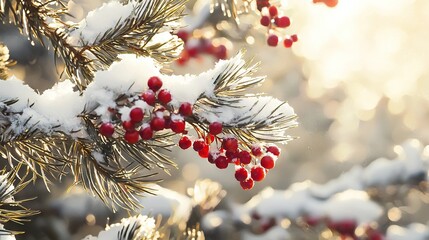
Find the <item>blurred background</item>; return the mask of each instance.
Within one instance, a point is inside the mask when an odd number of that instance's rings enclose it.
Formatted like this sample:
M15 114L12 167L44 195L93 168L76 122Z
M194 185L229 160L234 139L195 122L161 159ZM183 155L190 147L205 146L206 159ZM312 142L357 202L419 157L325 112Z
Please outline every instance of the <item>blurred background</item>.
M240 15L240 24L224 16L218 11L207 15L207 1L189 1L188 17L183 21L188 30L194 30L194 36L212 39L214 43L226 46L228 58L242 49L246 50L246 58L260 62L258 74L267 76L265 83L257 90L287 101L295 110L299 118L299 126L288 133L298 138L282 147L282 154L275 167L263 182L259 183L250 191L243 191L233 175L233 169L219 170L197 155L194 151L173 151L173 156L179 167L171 170L171 177L161 173L158 177L165 179L159 185L183 194L199 179L207 178L220 183L227 192L226 200L243 204L268 185L276 189L286 189L293 183L309 179L318 183L324 183L357 165L365 166L378 157L394 158L393 146L409 138L416 138L424 144L429 143L429 69L427 65L429 61L429 0L340 0L336 8L329 8L322 4L314 4L309 0L278 1L284 14L292 19L291 27L287 29L288 34L297 34L299 39L290 50L281 46L271 47L266 44L265 30L259 23L260 16L256 12ZM126 213L113 214L94 199L80 198L81 204L76 204L76 200L72 200L67 213L59 199L64 199L71 194L82 194L78 186L65 193L67 179L47 193L43 185L36 185L32 192L25 191L21 194L38 197L29 203L35 209L46 209L32 223L36 229L48 229L55 225L57 230L74 233L68 236L75 240L89 233L94 234L106 224L108 217L112 223ZM41 92L53 86L60 78L62 67L61 63L54 64L53 53L36 43L31 43L12 26L0 25L0 40L9 48L11 57L17 64L11 68L11 73L24 80L37 91ZM199 73L214 66L216 59L208 55L201 55L188 61L184 64L173 63L169 66L174 74ZM102 1L73 0L68 3L72 14L69 20L78 22L91 10L101 5ZM83 210L87 226L83 227L76 222L70 231L70 222L74 221L72 217L67 217L68 224L59 223L46 217L50 211L62 216L76 215ZM56 239L47 235L36 235L21 239ZM414 215L402 221L428 220L423 216Z

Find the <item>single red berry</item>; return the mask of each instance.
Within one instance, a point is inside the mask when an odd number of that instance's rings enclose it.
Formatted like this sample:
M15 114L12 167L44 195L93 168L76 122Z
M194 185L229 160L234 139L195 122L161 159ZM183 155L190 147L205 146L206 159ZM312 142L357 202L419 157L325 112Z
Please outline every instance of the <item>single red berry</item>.
M335 222L328 222L327 226L331 229L336 231L342 235L349 236L354 236L357 225L356 221L351 219L345 219L347 220L343 220Z
M293 42L293 40L289 38L284 39L284 43L283 41L285 47L288 48L290 48L292 46Z
M216 135L221 133L223 128L223 127L222 123L218 122L211 122L209 126L209 130L210 134Z
M141 96L144 101L149 105L154 106L156 101L155 93L151 90L150 89L146 91L141 95Z
M251 161L251 156L249 152L247 151L242 151L238 154L239 160L240 158L240 163L245 164L249 164Z
M240 184L243 190L249 190L253 188L254 184L254 182L252 178L249 178L245 180L240 182Z
M243 181L247 179L249 175L248 171L245 168L241 167L240 167L235 170L235 177L239 182Z
M139 130L140 137L144 140L150 140L153 136L153 131L151 127L149 126L143 128Z
M281 17L277 17L274 19L276 26L280 27L281 28L285 28L290 26L290 21L289 17L285 16Z
M155 92L159 90L162 86L163 85L162 81L159 77L153 76L154 77L150 77L147 83L149 88Z
M271 21L270 17L266 16L262 16L260 20L260 24L264 26L269 26L271 22Z
M269 0L256 0L257 8L260 12L264 7L269 7L270 5Z
M158 94L158 99L161 103L165 105L169 103L172 99L171 93L167 90L166 89L162 89Z
M198 153L201 158L208 158L209 154L209 149L210 151L209 145L204 145L204 146L200 151L199 149Z
M133 122L131 121L125 121L121 123L123 124L122 125L125 131L131 131L135 130L135 126Z
M185 150L186 148L187 150L190 146L191 148L192 142L188 136L182 136L180 140L179 141L179 147Z
M257 156L258 156L262 155L262 151L261 147L257 146L252 146L251 150L252 154L252 155Z
M260 166L255 166L251 168L251 178L255 181L262 181L265 177L266 173L264 168Z
M215 160L215 164L217 168L222 169L223 169L227 168L229 163L228 159L224 156L218 156Z
M183 102L185 103L182 103L179 109L179 113L183 116L188 117L186 116L191 116L193 113L193 108L192 104L188 102Z
M186 42L187 41L189 37L189 33L187 31L183 30L179 30L176 34L180 39L182 39L183 42Z
M218 59L226 59L227 57L227 49L225 45L220 45L214 48L214 56Z
M152 119L150 123L151 128L155 131L159 131L164 129L165 127L165 122L164 118L159 117L156 117L152 118Z
M181 120L175 120L171 121L169 125L170 125L171 130L176 133L182 133L185 129L185 121Z
M234 152L236 152L238 148L238 142L236 138L228 137L230 138L224 138L222 143L222 147L227 151Z
M280 154L280 150L277 146L271 145L273 146L268 146L266 149L266 151L271 153L276 156L279 156Z
M138 142L139 140L139 132L135 130L131 130L133 131L129 131L125 133L124 138L126 142L130 144L134 144Z
M143 109L139 108L140 107L135 107L137 108L133 108L130 112L129 115L132 122L137 123L143 120L144 114L144 113Z
M273 17L277 16L278 14L278 10L276 6L271 6L268 8L270 16Z
M215 160L219 154L219 152L209 152L208 159L209 162L211 163L215 163Z
M164 129L169 129L171 128L171 124L172 120L171 122L171 117L167 115L165 116L163 116L165 122L164 125Z
M236 151L226 151L225 154L229 161L229 162L233 162L234 160L234 159L238 158L238 154L240 154Z
M278 45L278 40L279 40L277 35L273 34L270 34L267 39L267 43L268 45L273 47Z
M297 42L298 40L298 36L295 34L294 34L290 36L290 38L293 42Z
M202 139L198 139L194 141L193 145L193 149L198 152L199 151L203 149L206 144L204 140Z
M265 168L266 169L270 169L274 168L275 163L273 158L272 157L267 155L267 156L262 157L260 163L261 161L261 166Z
M114 125L111 123L102 123L100 127L99 128L99 133L104 136L109 137L111 137L113 135L114 131Z

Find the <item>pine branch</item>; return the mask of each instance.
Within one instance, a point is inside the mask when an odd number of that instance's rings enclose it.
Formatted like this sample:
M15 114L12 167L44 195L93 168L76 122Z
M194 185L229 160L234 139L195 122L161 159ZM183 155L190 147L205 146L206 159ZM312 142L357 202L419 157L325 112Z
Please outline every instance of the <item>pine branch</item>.
M70 26L61 20L61 16L65 15L67 10L65 4L60 0L52 0L48 1L34 0L1 0L0 5L2 6L1 10L3 22L13 22L23 33L27 35L31 41L38 40L42 45L46 46L45 40L48 39L54 50L55 54L63 60L66 66L65 70L67 74L73 78L76 85L82 90L92 77L95 67L91 59L67 42L65 32Z
M4 169L0 171L0 225L9 222L21 223L27 220L28 217L38 214L38 211L34 211L27 208L23 206L24 202L31 200L32 199L16 200L13 196L24 189L30 182L27 178L27 174L17 179L17 175L20 170L21 164L20 164L12 171L8 172ZM0 234L11 235L20 234L21 232L12 231L1 229Z
M182 42L170 34L175 28L173 24L181 17L186 0L156 0L146 1L129 1L123 6L121 11L125 12L129 11L129 15L124 18L119 18L114 26L105 30L99 29L100 33L93 29L86 30L88 24L94 24L93 28L98 28L93 21L101 21L96 18L97 14L102 15L106 11L110 11L110 7L118 5L114 2L106 5L90 13L90 20L88 17L81 22L78 27L69 33L69 41L81 46L82 50L95 57L95 60L99 61L101 66L107 67L113 62L117 60L119 54L130 53L156 58L160 62L166 62L171 61L177 58L181 50ZM154 41L160 33L165 39L158 39Z

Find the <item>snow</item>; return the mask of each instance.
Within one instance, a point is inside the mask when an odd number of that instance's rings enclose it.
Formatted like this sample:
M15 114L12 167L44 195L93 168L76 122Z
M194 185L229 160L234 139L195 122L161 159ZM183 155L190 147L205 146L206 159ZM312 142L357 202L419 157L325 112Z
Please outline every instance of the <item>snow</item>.
M159 233L156 232L156 228L155 219L145 216L139 215L131 217L122 219L120 223L114 224L107 226L105 230L100 232L97 237L91 236L87 236L82 240L98 240L96 239L105 240L131 239L145 239L146 237L150 237L150 239L160 239ZM135 229L135 232L129 232L130 229Z
M395 225L390 226L387 230L386 237L386 239L391 240L410 240L408 239L417 240L425 240L429 238L429 230L428 226L421 224L417 223L413 223L406 227L402 227Z
M265 233L259 235L253 234L247 231L243 231L242 235L242 239L251 240L287 240L292 239L290 233L285 229L280 226L275 226L271 228Z
M144 207L140 213L146 215L151 215L153 216L162 215L163 219L167 219L170 218L170 221L178 223L187 221L189 217L193 207L192 200L186 196L171 190L167 189L155 184L149 184L147 187L153 190L156 195L147 195L139 199L139 203Z
M0 196L0 200L4 203L10 203L14 202L14 197L12 196L10 196L6 198L4 198L5 196L10 195L10 194L14 189L14 187L11 183L10 185L8 179L8 175L6 174L4 175L0 175L0 192L3 192L3 195ZM6 189L5 188L7 187L6 191L2 189Z
M423 146L417 141L412 139L406 141L400 146L394 147L399 156L391 161L384 158L377 159L365 168L357 166L346 172L337 178L330 181L324 184L318 184L308 181L293 184L286 190L275 190L268 187L256 195L243 206L237 206L238 210L234 213L236 219L241 219L242 216L256 213L263 219L273 218L279 220L284 218L295 219L301 216L309 216L318 218L327 217L332 220L336 221L347 220L354 220L359 225L364 225L376 220L382 215L383 211L382 207L370 199L368 193L363 190L375 186L380 187L403 182L412 181L414 176L420 173L427 173L428 169L428 159L423 150ZM401 171L397 171L398 167Z
M127 4L123 4L118 1L112 1L105 3L100 7L88 13L85 19L79 22L76 29L70 33L68 41L74 45L91 45L97 42L98 39L105 33L116 25L121 25L127 18L131 16L138 3L132 0Z
M0 240L14 240L16 239L14 235L8 234L6 233L8 232L4 232L5 228L4 230L4 225L0 223Z
M242 75L245 71L244 66L245 62L240 54L228 60L222 60L217 63L214 68L198 75L165 75L160 73L160 67L153 59L146 57L140 57L130 55L120 55L121 60L113 63L108 69L96 72L93 82L89 84L86 90L82 93L73 90L73 85L70 81L66 80L57 84L52 88L40 94L36 92L15 77L5 81L0 81L0 99L6 100L19 97L19 101L11 106L7 111L17 113L22 112L22 114L12 114L8 117L16 134L20 134L30 126L51 134L54 130L58 130L69 133L84 129L78 115L86 110L94 110L104 123L110 120L109 107L116 107L115 99L122 94L135 95L147 90L147 80L154 75L162 79L164 88L169 90L173 98L170 104L177 110L182 102L194 103L203 95L215 99L219 97L214 94L215 84L219 77L227 73L230 66L240 69ZM230 97L234 100L238 100L238 105L243 108L225 106L217 110L210 108L196 113L199 118L210 120L221 119L222 122L234 125L239 118L254 116L253 121L265 121L270 118L271 112L286 118L293 115L293 110L287 103L275 110L282 102L271 97L248 97L242 98ZM128 119L128 114L131 108L124 107L120 109L124 121ZM142 101L136 101L135 105L149 111L151 107ZM240 78L233 81L236 85ZM280 136L284 132L276 132ZM254 105L254 110L249 108Z

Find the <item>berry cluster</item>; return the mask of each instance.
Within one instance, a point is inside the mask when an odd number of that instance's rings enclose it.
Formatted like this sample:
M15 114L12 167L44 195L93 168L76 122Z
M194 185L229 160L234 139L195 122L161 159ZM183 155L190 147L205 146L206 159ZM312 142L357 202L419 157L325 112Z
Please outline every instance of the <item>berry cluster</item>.
M212 122L209 126L209 131L205 136L192 141L190 137L185 135L180 139L179 144L180 148L185 149L192 147L198 153L201 158L207 158L209 162L213 164L220 169L226 169L231 164L235 165L235 177L240 183L241 187L245 190L253 188L255 181L262 181L270 169L274 168L276 160L280 154L280 149L273 144L264 146L256 145L252 146L250 151L240 149L238 140L233 136L225 136L221 138L217 136L222 133L223 127L222 123L218 122Z
M321 224L323 224L332 231L340 235L343 239L347 238L354 239L358 239L355 232L358 224L355 220L351 219L338 220L334 221L328 218L322 218L306 216L303 219L306 225L310 227L315 227ZM380 240L384 239L383 234L378 231L370 226L365 226L365 235L367 240Z
M227 59L227 49L225 45L217 45L217 46L213 44L212 40L203 37L199 38L193 38L190 33L184 30L179 30L176 34L179 38L183 40L184 44L184 48L180 55L179 59L175 62L180 65L184 65L187 62L192 58L198 58L200 54L208 54L214 56L217 60L222 59Z
M192 104L186 102L181 104L180 108L176 112L167 104L171 102L172 97L169 91L161 88L163 84L162 80L155 76L148 79L148 89L136 97L127 99L125 105L110 109L112 122L103 122L99 127L99 133L106 137L112 137L115 132L115 128L122 128L124 133L123 137L126 142L130 144L134 144L141 140L151 140L154 136L155 132L165 129L169 129L173 132L178 134L187 132L185 131L186 124L184 117L192 115ZM125 106L130 111L124 111ZM126 116L120 113L126 113Z
M281 40L278 35L282 32L278 29L284 29L289 27L291 23L290 18L286 16L281 16L276 6L268 6L261 7L261 14L260 25L267 27L268 36L267 39L267 44L273 47L277 46ZM291 35L283 37L283 43L284 47L289 48L293 45L293 43L298 41L298 38L296 34Z

